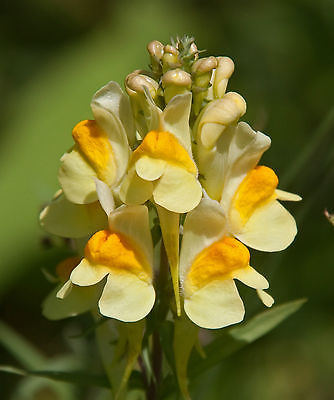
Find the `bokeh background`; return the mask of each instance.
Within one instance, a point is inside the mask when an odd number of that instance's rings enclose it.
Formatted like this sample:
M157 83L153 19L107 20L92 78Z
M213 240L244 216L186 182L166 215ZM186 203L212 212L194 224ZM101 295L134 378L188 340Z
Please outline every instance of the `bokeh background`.
M0 156L0 299L0 363L35 368L74 369L94 362L94 346L85 347L85 339L71 337L87 325L87 320L50 322L41 317L40 303L53 286L45 280L42 269L51 269L70 252L66 243L47 236L38 226L38 213L58 187L56 176L60 157L71 145L71 129L79 120L91 117L89 104L92 94L107 81L114 80L122 84L125 76L133 70L147 67L146 44L154 38L168 44L170 36L187 34L195 35L199 49L206 49L208 55L229 55L237 66L228 88L242 94L249 104L244 120L272 137L272 146L262 161L276 170L280 178L280 188L303 195L303 203L286 205L297 218L299 234L288 250L278 254L262 254L252 251L252 263L270 279L272 293L278 303L306 296L308 301L301 310L267 336L229 358L191 385L193 399L329 400L334 398L334 229L323 215L325 207L334 212L334 2L330 0L274 0L194 1L126 0L122 2L109 0L2 0L0 7L0 85L1 89ZM0 398L16 400L97 399L99 395L94 389L83 389L39 379L24 379L0 372ZM242 288L248 317L262 308L252 292Z

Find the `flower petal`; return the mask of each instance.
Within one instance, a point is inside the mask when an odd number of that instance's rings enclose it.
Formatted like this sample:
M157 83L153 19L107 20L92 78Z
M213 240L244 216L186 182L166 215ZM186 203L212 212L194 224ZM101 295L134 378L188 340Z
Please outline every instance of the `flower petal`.
M196 324L201 327L211 329L219 329L242 321L244 317L244 306L235 284L233 280L227 279L229 280L217 280L205 286L192 294L191 298L186 298L184 302L184 309L189 318Z
M167 163L165 160L153 158L145 155L137 160L135 166L138 176L145 180L149 181L153 181L159 178L160 178L164 171Z
M153 196L156 203L170 211L181 213L188 212L197 206L201 199L202 195L202 189L200 184L195 176L182 168L168 164L164 173L161 178L157 182L153 192Z
M106 227L108 223L107 218L100 205L97 201L89 204L76 204L69 202L63 194L59 195L48 206L43 209L40 215L40 222L42 227L48 232L58 236L70 238L80 238L88 235Z
M287 201L301 201L302 199L302 197L296 194L288 192L282 190L276 189L275 192L278 200Z
M108 277L99 302L99 306L101 314L108 317L117 319L126 322L134 322L142 319L150 312L154 304L155 298L155 292L152 284L144 281L129 273L116 273L112 272Z
M269 137L262 133L253 131L249 125L241 121L236 127L232 126L227 128L219 139L215 148L210 151L202 146L197 146L200 173L204 176L203 185L210 197L218 201L222 200L222 204L227 207L232 197L238 186L244 177L251 169L255 167L265 150L269 148L271 141Z
M85 204L93 202L97 200L97 196L94 178L97 178L96 172L93 169L84 159L76 148L68 153L65 153L61 158L61 164L58 175L58 179L66 197L69 201L78 204Z
M181 281L182 283L186 274L197 254L198 254L204 249L222 237L226 232L226 219L218 202L210 199L202 199L199 205L187 215L183 229L183 235L180 258L180 271Z
M87 286L94 285L101 281L105 276L109 274L110 268L106 266L102 265L95 265L97 264L92 265L86 258L83 258L79 265L73 270L70 276L71 282L79 286Z
M112 113L119 118L123 125L125 129L130 145L134 145L136 141L135 132L135 127L129 97L125 95L118 83L111 81L96 92L92 99L92 104L97 104L106 110Z
M131 169L123 180L120 189L120 198L123 203L131 205L142 204L152 197L153 190L153 183L149 181L144 180L137 175L135 169Z
M102 181L98 179L95 180L96 185L96 189L99 201L103 209L108 216L115 208L115 204L112 192L108 185Z
M263 251L279 251L288 247L294 239L297 232L297 229L295 221L293 217L278 201L274 200L255 210L240 232L235 232L235 236L241 241L252 248Z
M115 157L116 163L116 183L119 182L127 170L130 153L130 150L127 137L126 132L123 125L118 116L114 114L111 110L105 108L105 103L101 103L96 101L92 101L91 106L94 116L98 124L107 134L109 139L112 146L113 153Z
M241 269L238 270L233 273L233 279L237 279L246 285L252 288L259 289L267 289L269 286L269 284L265 277L263 276L259 273L253 268L249 266L249 267Z
M262 302L265 306L270 307L274 304L274 300L272 296L271 296L263 290L257 290L258 297L259 297Z
M192 154L191 145L191 140L189 122L190 113L191 107L192 97L191 93L186 93L188 94L177 95L172 98L167 105L163 112L163 129L173 134L180 142L186 149L190 155Z
M121 206L112 213L109 218L109 224L111 231L121 233L134 240L144 252L147 259L151 267L153 264L153 247L151 234L149 226L148 210L146 206L142 205L135 206Z

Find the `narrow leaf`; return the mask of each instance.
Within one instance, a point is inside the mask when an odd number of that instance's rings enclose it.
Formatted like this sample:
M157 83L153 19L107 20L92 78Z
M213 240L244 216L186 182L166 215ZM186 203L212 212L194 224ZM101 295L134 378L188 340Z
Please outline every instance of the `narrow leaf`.
M205 371L222 361L226 357L250 343L260 338L269 332L291 315L298 311L307 299L299 299L276 306L255 316L245 323L241 325L224 332L203 349L207 358L203 359L197 354L193 352L189 365L189 377L194 378Z

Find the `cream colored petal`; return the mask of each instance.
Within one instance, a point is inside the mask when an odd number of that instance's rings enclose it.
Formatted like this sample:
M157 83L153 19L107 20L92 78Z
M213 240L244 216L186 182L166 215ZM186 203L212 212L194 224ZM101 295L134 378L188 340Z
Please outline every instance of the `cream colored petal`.
M278 200L287 201L301 201L302 199L302 197L296 194L288 192L282 190L276 189L275 192Z
M244 306L235 284L232 280L217 280L207 285L193 293L191 297L185 298L184 305L185 312L194 323L201 327L209 329L219 329L242 321L244 317Z
M121 201L126 204L133 205L146 203L145 202L152 197L153 190L153 183L149 181L146 181L139 177L134 168L128 172L128 173L123 180L122 184L121 184L119 193Z
M161 121L162 113L161 109L156 105L147 87L144 87L144 91L146 102L146 107L144 107L145 118L147 123L148 131L160 129L161 125Z
M134 145L136 141L135 133L135 128L134 119L133 119L130 101L128 96L124 94L118 83L111 81L96 92L92 99L92 104L97 104L106 110L110 112L119 118L125 129L130 145Z
M200 201L202 196L202 188L196 177L184 169L179 167L168 164L164 173L160 179L157 182L154 188L153 197L156 203L170 211L178 213L184 213L189 211L196 207Z
M128 167L128 163L130 155L130 150L126 133L123 125L118 117L111 111L103 107L103 103L93 102L91 103L91 107L95 118L98 124L107 134L109 139L112 146L113 154L115 158L116 162L116 178L115 185L117 185L125 173Z
M166 107L163 112L163 130L167 131L175 135L180 142L186 149L190 155L192 154L191 147L191 140L189 122L190 113L191 109L192 97L191 92L186 94L178 95L173 97L170 101Z
M269 252L282 250L289 246L294 239L297 232L297 229L295 221L293 217L278 201L275 200L255 210L240 232L235 232L235 236L246 245L252 248L263 251L269 251Z
M153 266L153 247L151 234L149 224L148 210L146 206L142 205L138 205L136 206L121 206L112 213L109 218L109 222L110 230L121 233L133 239L144 252L150 265Z
M96 185L96 189L99 201L103 209L108 216L115 208L115 203L112 192L108 185L102 181L98 179L95 180Z
M135 166L138 176L145 180L149 181L153 181L161 177L166 167L167 162L161 159L157 159L147 156L143 156L136 162Z
M152 284L146 282L139 279L134 275L129 273L113 273L108 276L107 281L99 302L99 308L102 315L122 321L127 322L134 322L142 319L150 312L154 304L155 298L155 292Z
M210 245L224 236L227 230L226 223L226 219L218 202L210 199L202 199L198 206L187 215L183 229L183 236L180 257L180 273L181 283L183 283L186 274L197 254Z
M249 266L248 268L239 269L239 270L233 272L233 279L237 279L246 285L252 288L259 289L267 289L269 286L269 284L265 277L263 276L259 273L253 268Z
M42 312L45 317L51 320L58 320L75 316L88 311L96 307L102 289L96 286L88 287L79 287L72 284L72 291L63 299L57 298L56 293L60 290L60 286L57 287L47 296L42 305Z
M56 295L57 298L62 299L63 299L69 295L72 290L73 285L71 281L69 280L67 280L60 288L57 292Z
M83 258L79 265L73 270L70 276L70 279L73 284L80 286L89 286L94 285L101 281L110 271L110 268L102 265L92 265L87 259Z
M61 158L61 165L58 174L58 178L61 186L67 199L72 202L78 204L85 204L93 202L97 200L97 194L94 180L97 176L93 169L84 159L75 147L71 152L64 154Z
M263 290L257 290L258 297L259 297L262 302L266 307L270 307L274 304L274 300L272 296L271 296L266 292Z
M230 201L242 180L249 171L256 166L262 155L270 146L271 141L269 137L262 133L253 131L249 125L241 121L236 127L229 127L219 139L215 148L211 150L207 150L202 146L197 146L200 173L204 176L203 185L210 197L218 200L222 200L222 205L227 207Z
M51 204L44 208L40 215L40 222L43 229L52 234L63 237L72 238L79 238L84 237L97 231L105 228L108 224L106 215L98 202L87 204L76 204L69 202L62 193L52 201Z

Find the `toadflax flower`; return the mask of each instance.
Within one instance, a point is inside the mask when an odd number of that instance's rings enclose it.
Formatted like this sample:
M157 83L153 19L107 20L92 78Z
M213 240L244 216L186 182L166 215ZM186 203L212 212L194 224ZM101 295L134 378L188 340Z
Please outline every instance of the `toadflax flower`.
M269 148L271 141L269 137L262 133L253 131L248 124L242 122L226 124L223 131L213 144L212 149L203 144L203 138L208 132L201 131L201 123L197 127L197 154L200 171L203 176L203 185L209 197L219 202L226 216L230 232L245 244L258 250L267 251L277 251L285 249L293 240L297 232L295 221L291 215L277 200L285 200L295 201L302 200L300 196L277 189L278 178L273 170L265 166L257 166L258 162L265 150Z
M153 274L153 248L148 219L148 211L146 206L122 206L109 215L109 228L95 233L86 244L84 256L79 265L74 268L66 285L70 283L80 286L87 287L98 284L106 277L106 281L98 305L102 315L126 322L138 321L146 316L153 306L155 299L155 292L152 284Z
M249 265L250 257L248 249L239 241L230 235L225 215L218 202L210 199L203 199L198 207L187 215L184 226L180 260L180 278L184 300L184 309L189 318L196 324L204 328L221 328L241 321L244 316L244 305L238 293L234 280L234 278L253 288L260 290L266 289L270 286L265 278ZM265 298L268 306L268 295L261 294L261 299Z

